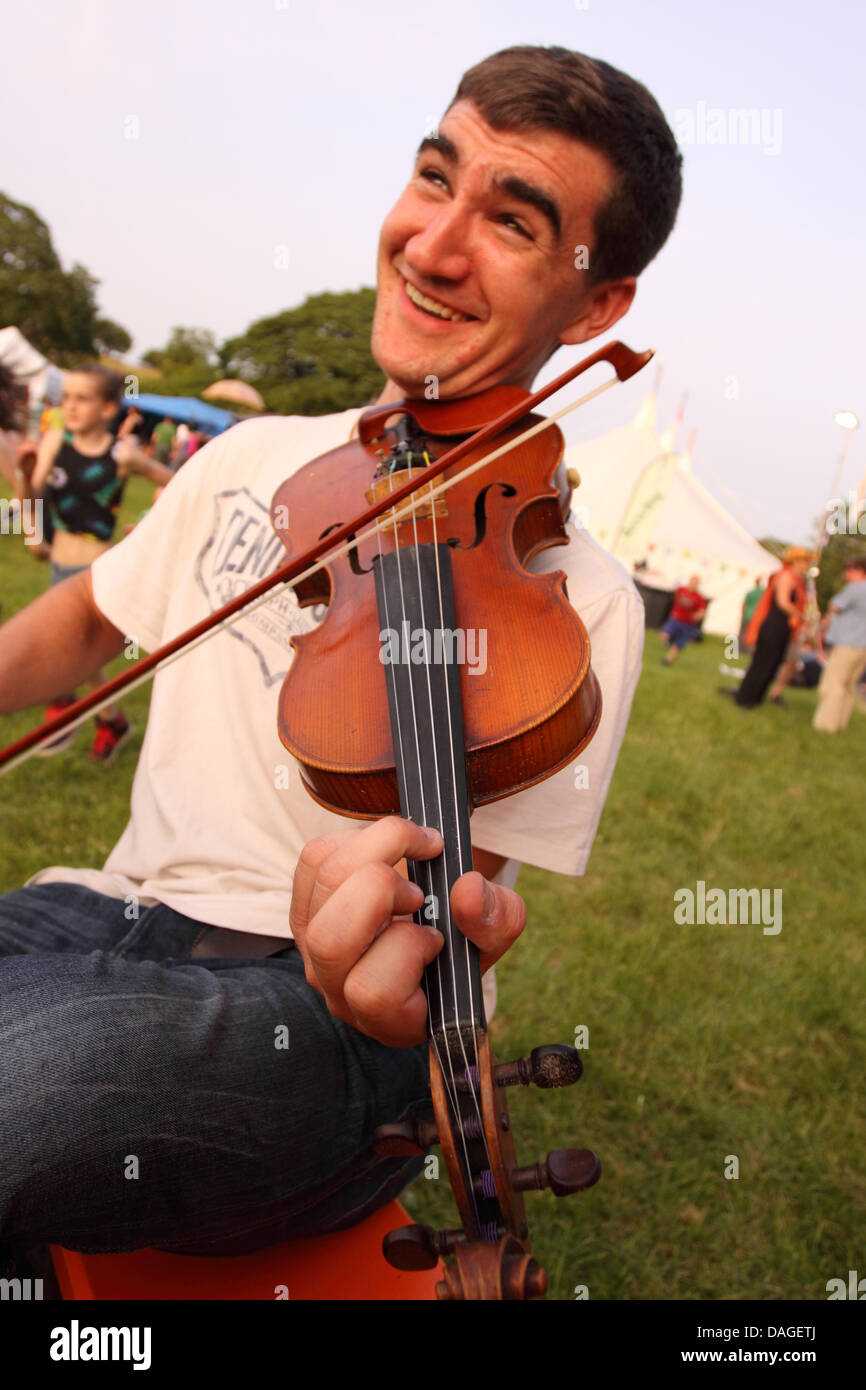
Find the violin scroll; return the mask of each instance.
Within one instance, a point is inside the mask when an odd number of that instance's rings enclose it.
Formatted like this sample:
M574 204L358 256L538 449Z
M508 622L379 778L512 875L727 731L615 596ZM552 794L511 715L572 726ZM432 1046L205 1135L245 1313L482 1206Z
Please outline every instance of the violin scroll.
M520 1167L516 1162L504 1091L509 1086L534 1084L546 1090L576 1083L582 1073L582 1061L576 1049L558 1044L534 1049L528 1058L496 1065L485 1034L478 1035L477 1063L461 1077L443 1075L436 1040L431 1043L431 1089L436 1123L416 1119L380 1126L374 1136L375 1151L386 1156L424 1155L435 1142L440 1144L464 1228L438 1231L419 1223L390 1233L383 1242L383 1255L394 1267L404 1270L431 1269L444 1257L454 1257L437 1289L438 1298L453 1300L495 1299L518 1300L544 1296L547 1276L528 1251L528 1230L521 1193L548 1188L557 1197L583 1192L599 1180L602 1168L597 1155L588 1149L557 1149L540 1162Z

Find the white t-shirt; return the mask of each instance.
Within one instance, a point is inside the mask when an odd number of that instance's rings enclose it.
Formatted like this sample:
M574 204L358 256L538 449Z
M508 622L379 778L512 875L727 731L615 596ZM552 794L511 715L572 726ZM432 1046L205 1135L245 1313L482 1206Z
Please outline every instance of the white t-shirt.
M28 882L75 881L112 896L134 896L144 907L158 901L204 924L288 939L293 870L303 847L310 839L350 823L316 804L303 788L298 769L277 733L277 696L293 656L289 638L309 630L317 619L286 590L159 672L154 681L149 719L133 786L129 822L102 870L53 867L35 875ZM94 601L111 623L149 652L194 624L283 562L285 551L269 520L270 501L283 480L318 455L347 442L360 409L324 417L269 417L239 424L198 450L131 534L92 563ZM643 605L626 571L587 535L571 526L569 546L548 548L533 561L535 571L566 570L569 596L589 632L593 666L603 693L603 714L596 735L577 760L586 771L576 775L572 766L526 791L473 812L472 844L510 860L497 878L511 885L521 861L572 876L584 873L642 665Z

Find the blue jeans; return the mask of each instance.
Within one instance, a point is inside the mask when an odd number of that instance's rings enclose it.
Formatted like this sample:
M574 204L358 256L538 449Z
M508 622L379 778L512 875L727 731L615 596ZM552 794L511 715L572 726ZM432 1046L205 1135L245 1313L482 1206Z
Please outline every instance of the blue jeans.
M301 955L292 944L268 958L187 958L208 927L159 903L127 921L125 903L78 885L57 883L24 887L0 898L0 1248L55 1243L83 1252L115 1252L154 1247L184 1254L244 1254L288 1239L352 1226L396 1196L422 1169L423 1159L382 1159L373 1152L370 1136L379 1124L409 1116L429 1116L427 1048L389 1049L334 1019L305 979Z

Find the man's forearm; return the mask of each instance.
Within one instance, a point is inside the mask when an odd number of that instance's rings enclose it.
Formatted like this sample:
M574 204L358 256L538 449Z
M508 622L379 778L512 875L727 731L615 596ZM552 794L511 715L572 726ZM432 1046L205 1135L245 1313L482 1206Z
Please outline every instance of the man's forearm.
M0 715L39 705L73 689L123 650L124 636L103 617L93 601L90 572L84 571L53 587L0 627Z

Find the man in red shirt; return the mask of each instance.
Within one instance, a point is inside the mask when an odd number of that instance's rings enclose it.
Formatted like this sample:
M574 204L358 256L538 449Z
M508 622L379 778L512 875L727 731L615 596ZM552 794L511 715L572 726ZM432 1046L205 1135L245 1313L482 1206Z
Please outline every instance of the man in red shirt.
M669 666L674 662L686 644L695 638L709 602L699 592L700 575L693 575L686 586L681 586L676 590L670 615L661 629L662 638L668 645L668 650L662 661L662 665Z

